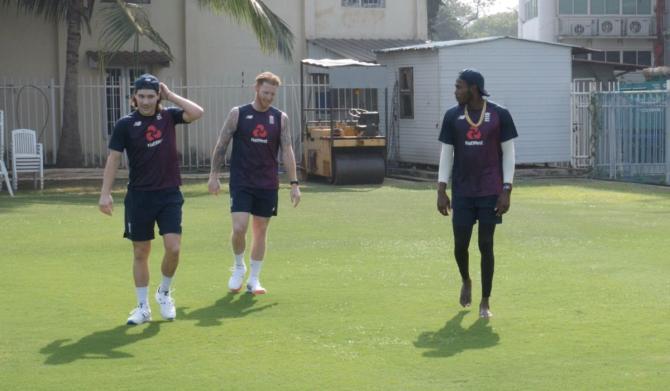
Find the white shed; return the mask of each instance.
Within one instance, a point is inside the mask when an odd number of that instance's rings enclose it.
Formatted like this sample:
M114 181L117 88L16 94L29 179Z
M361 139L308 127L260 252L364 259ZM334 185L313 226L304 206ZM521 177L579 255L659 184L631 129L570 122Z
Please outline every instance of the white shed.
M376 51L378 63L386 65L389 87L397 84L397 108L399 118L396 135L390 133L389 153L397 155L391 157L401 162L437 165L440 147L437 140L445 111L456 103L454 96L454 85L460 71L465 68L474 68L479 70L485 78L485 85L491 100L509 109L517 127L519 137L516 142L517 163L567 162L571 160L571 62L573 53L589 50L568 45L505 37L490 37L478 39L435 42Z

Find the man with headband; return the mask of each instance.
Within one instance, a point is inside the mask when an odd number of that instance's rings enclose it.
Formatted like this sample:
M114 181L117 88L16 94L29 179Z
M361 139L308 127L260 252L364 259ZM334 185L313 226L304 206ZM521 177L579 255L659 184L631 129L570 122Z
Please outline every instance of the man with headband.
M482 297L479 308L480 318L488 318L492 316L489 299L491 293L494 268L493 240L496 224L502 223L502 215L509 210L515 163L514 139L518 135L509 110L483 98L489 95L484 86L484 77L475 69L465 69L460 73L455 85L455 97L458 104L445 112L439 139L441 146L438 179L437 210L446 217L453 208L452 222L454 238L454 253L462 280L459 303L464 307L470 306L472 300L468 250L474 223L478 221L478 241L481 259ZM450 176L452 180L452 199L445 193Z
M163 237L164 253L161 269L163 278L155 294L163 319L175 319L175 305L169 289L179 261L182 226L181 228L183 197L179 187L181 183L175 125L193 122L201 117L204 111L199 105L173 92L153 75L146 74L139 77L134 83L134 91L131 104L133 111L116 122L109 144L109 153L106 164L99 203L100 212L111 216L113 208L112 187L123 151L127 154L129 173L128 190L124 201L125 209L125 225L124 236L132 241L134 254L133 273L138 303L126 323L136 325L151 321L151 311L148 301L149 269L148 262L156 222ZM161 103L164 99L173 103L178 107L164 108Z

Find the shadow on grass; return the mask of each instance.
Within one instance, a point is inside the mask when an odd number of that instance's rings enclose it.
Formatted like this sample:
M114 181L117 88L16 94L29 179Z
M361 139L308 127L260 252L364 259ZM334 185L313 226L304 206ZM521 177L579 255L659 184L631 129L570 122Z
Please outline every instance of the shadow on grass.
M188 307L182 307L177 309L177 319L184 320L197 320L196 326L204 327L217 326L222 324L222 320L228 318L240 318L255 312L258 312L277 305L279 303L273 303L253 308L257 301L254 295L245 293L240 295L238 300L234 301L234 299L237 295L229 292L226 296L218 300L210 306L187 312Z
M500 339L499 335L494 332L486 319L479 318L467 329L463 328L461 324L468 311L461 311L447 322L443 328L437 331L429 331L421 333L414 343L415 347L422 349L430 349L422 354L426 357L450 357L467 350L480 349L492 347L498 344Z
M70 339L60 339L54 341L40 350L40 353L48 356L44 362L48 365L54 365L67 364L75 361L79 359L109 359L130 358L134 355L116 350L123 346L132 344L139 341L153 337L158 334L161 321L156 321L148 323L147 327L122 325L109 330L98 331L82 338L78 341L70 344L64 344Z

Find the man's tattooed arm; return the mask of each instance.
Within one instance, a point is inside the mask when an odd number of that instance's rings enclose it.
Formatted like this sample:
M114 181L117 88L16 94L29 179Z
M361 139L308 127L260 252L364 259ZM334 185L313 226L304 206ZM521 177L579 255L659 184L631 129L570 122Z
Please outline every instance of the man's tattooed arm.
M227 148L232 138L237 126L239 114L238 108L234 107L230 112L223 125L216 145L213 150L211 160L210 177L214 177L218 178L219 173L222 166L225 162Z

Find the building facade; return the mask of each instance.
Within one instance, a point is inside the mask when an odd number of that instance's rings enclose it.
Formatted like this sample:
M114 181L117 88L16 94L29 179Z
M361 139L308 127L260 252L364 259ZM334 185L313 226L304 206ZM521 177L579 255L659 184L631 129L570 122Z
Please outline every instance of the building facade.
M205 9L201 9L195 1L181 0L142 0L143 5L149 14L151 22L171 48L174 58L170 60L145 38L140 41L142 71L154 72L161 78L174 78L191 83L204 81L233 79L246 81L259 71L270 69L287 78L297 77L299 60L308 56L308 41L320 39L366 41L392 39L423 41L427 39L426 0L265 0L266 4L287 23L295 37L293 61L287 61L277 56L262 53L251 29L238 23L226 15L215 15ZM5 8L0 11L0 52L8 55L0 55L0 77L26 78L62 81L64 77L65 60L66 26L62 23L55 25L36 17ZM93 33L89 35L83 27L80 51L80 75L94 75L99 72L95 51L99 50L98 42L103 25L101 15L106 5L104 0L96 3L96 10L91 24ZM108 75L113 77L132 78L136 72L122 57L110 60ZM132 43L128 43L126 50L132 53Z
M578 56L577 58L601 62L617 63L650 66L667 64L667 46L666 27L667 13L664 0L519 0L519 37L550 42L557 42L593 48L602 51Z
M102 66L97 55L105 8L111 0L96 1L90 35L83 25L79 55L79 124L85 166L104 165L107 140L116 120L128 112L132 81L141 73L152 72L177 92L198 102L206 108L204 117L179 135L178 146L184 166L198 168L206 162L223 120L230 108L253 98L252 85L257 74L268 69L279 75L286 86L280 90L275 104L293 119L300 118L299 90L296 84L300 79L300 59L351 57L361 60L375 59L372 49L422 42L427 39L426 0L263 0L269 8L285 21L295 38L293 56L291 60L263 53L251 29L226 15L216 15L191 0L138 0L148 13L151 23L171 48L172 59L146 39L141 39L137 55L131 42ZM40 142L44 143L48 163L54 164L61 125L62 95L65 74L66 24L45 22L43 18L16 12L16 8L0 8L0 109L5 112L5 139L12 128L36 129Z

